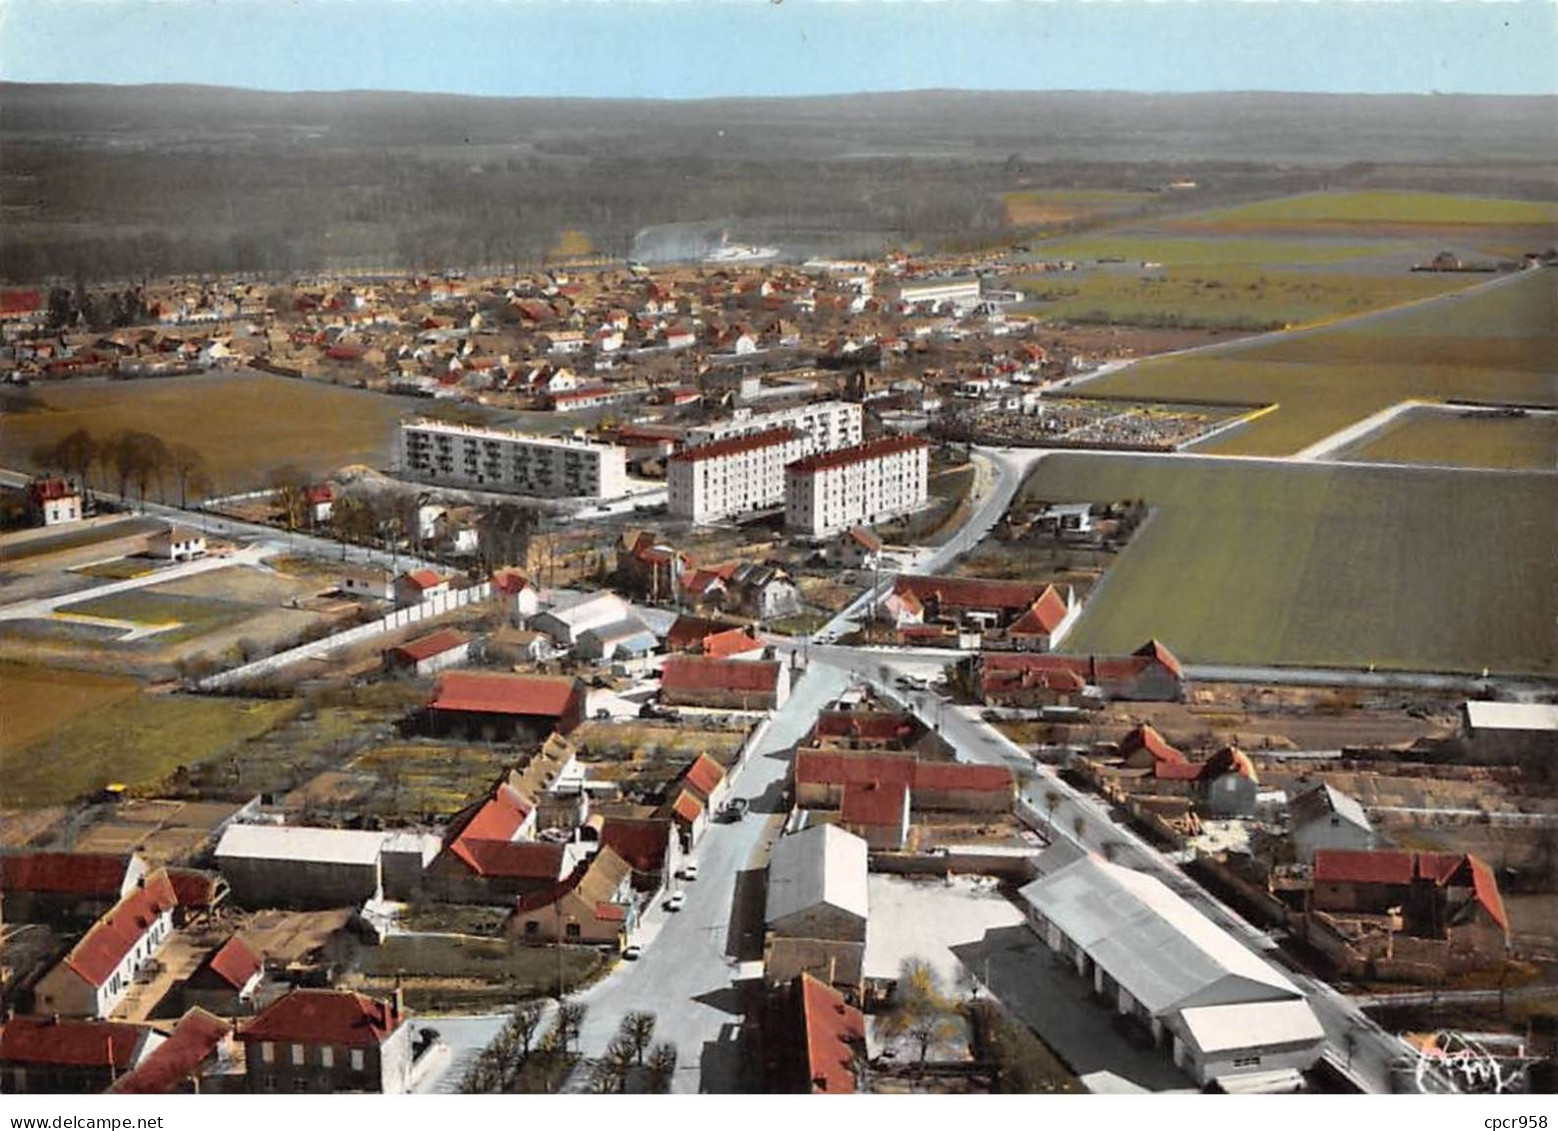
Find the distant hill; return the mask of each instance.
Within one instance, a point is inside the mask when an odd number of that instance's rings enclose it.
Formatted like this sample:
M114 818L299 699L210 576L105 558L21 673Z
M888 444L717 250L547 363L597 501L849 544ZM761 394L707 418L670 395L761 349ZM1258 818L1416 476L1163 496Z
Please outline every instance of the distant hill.
M1015 186L1152 187L1192 175L1213 201L1348 182L1533 195L1550 191L1558 161L1558 99L1461 96L916 92L835 97L667 102L479 98L381 92L290 94L189 86L0 85L0 138L7 155L0 181L0 272L13 279L240 269L284 271L353 263L417 268L537 258L566 229L579 229L607 253L624 254L636 231L651 224L715 220L734 223L743 235L806 249L870 249L891 244L979 242L1002 235L999 192Z

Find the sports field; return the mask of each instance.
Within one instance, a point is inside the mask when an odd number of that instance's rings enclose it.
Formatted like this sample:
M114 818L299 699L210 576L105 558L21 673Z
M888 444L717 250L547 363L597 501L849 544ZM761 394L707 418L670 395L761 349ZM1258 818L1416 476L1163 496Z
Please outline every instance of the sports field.
M1552 553L1554 477L1532 473L1482 474L1398 468L1359 469L1313 464L1262 464L1188 458L1061 453L1042 460L1023 489L1033 499L1101 502L1140 497L1156 509L1089 600L1065 650L1119 653L1155 635L1188 662L1342 667L1558 675L1558 562Z
M391 452L393 425L403 415L427 410L427 402L254 372L127 381L73 382L33 390L41 408L7 414L0 435L0 467L30 468L32 451L81 427L105 437L122 428L153 433L170 445L187 442L200 452L220 494L264 485L267 471L286 463L322 474L351 463L383 464ZM164 488L176 500L177 486L169 476Z
M1179 220L1175 227L1232 231L1316 226L1321 227L1441 226L1496 227L1558 225L1558 203L1392 191L1358 191L1311 194L1275 199L1198 214Z
M1479 412L1458 413L1434 410L1419 410L1403 414L1378 432L1338 454L1338 458L1374 462L1452 465L1470 467L1558 470L1558 414L1532 414L1516 417Z
M1083 387L1090 393L1155 399L1274 403L1281 407L1245 427L1222 435L1200 450L1232 454L1285 455L1294 453L1359 420L1405 399L1468 399L1499 403L1558 406L1558 382L1553 359L1558 356L1558 273L1543 270L1504 279L1471 294L1284 338L1255 340L1210 351L1148 361L1108 375Z

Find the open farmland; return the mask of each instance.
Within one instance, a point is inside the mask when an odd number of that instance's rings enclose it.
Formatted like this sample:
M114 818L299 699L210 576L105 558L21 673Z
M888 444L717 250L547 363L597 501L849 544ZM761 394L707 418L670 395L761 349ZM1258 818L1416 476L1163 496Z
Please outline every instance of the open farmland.
M1230 231L1317 227L1378 228L1382 226L1558 227L1558 204L1552 203L1398 191L1359 191L1310 194L1269 200L1188 216L1172 223L1174 227L1198 230L1206 229Z
M1116 562L1067 641L1067 651L1119 652L1156 635L1189 662L1392 668L1455 672L1558 673L1558 566L1551 554L1554 477L1539 474L1475 475L1444 471L1244 463L1206 459L1067 453L1046 457L1023 487L1028 499L1099 501L1143 497L1156 511Z
M1037 189L1015 191L1002 194L1008 222L1016 227L1038 227L1067 224L1128 212L1155 198L1153 193L1100 189Z
M104 437L122 428L158 434L167 444L185 443L200 451L218 494L264 486L267 471L288 463L319 475L349 464L382 465L391 452L393 424L403 415L426 410L428 403L314 382L248 372L125 381L81 381L33 390L40 407L6 414L0 434L0 466L30 468L32 451L81 427ZM176 483L164 485L176 497Z
M1410 250L1414 246L1401 240L1379 241L1315 239L1309 240L1230 237L1189 238L1145 231L1138 235L1116 230L1104 235L1063 239L1038 246L1034 251L1047 260L1094 261L1116 259L1133 262L1151 262L1169 266L1194 264L1217 265L1247 265L1322 264L1396 254Z
M114 675L43 668L17 664L0 664L0 745L10 751L26 746L59 727L134 696L138 690L137 684L129 678ZM8 792L0 787L0 797Z
M1078 278L1047 275L1017 277L1013 283L1038 302L1018 309L1027 316L1048 323L1108 324L1246 330L1274 329L1408 303L1468 286L1465 276L1426 274L1369 275L1267 270L1242 264L1205 264L1143 269L1101 269Z
M1554 469L1558 464L1558 414L1545 413L1513 417L1484 412L1451 412L1436 410L1416 410L1404 414L1379 431L1339 453L1339 458L1383 463L1432 464L1517 469Z
M192 767L209 760L241 741L265 732L299 708L296 702L143 694L59 719L47 730L22 743L5 742L0 749L0 791L7 806L30 807L66 802L114 781L135 787L156 785L182 765Z
M1468 399L1500 403L1558 406L1558 380L1552 368L1558 345L1558 274L1543 270L1505 278L1474 293L1287 337L1264 339L1140 363L1086 384L1088 393L1172 400L1275 403L1281 407L1242 428L1220 435L1201 451L1255 455L1290 455L1376 412L1407 399Z

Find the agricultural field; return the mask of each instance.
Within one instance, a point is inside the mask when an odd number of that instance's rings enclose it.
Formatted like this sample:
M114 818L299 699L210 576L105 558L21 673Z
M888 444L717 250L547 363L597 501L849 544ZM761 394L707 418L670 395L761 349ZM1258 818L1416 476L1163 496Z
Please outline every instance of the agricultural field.
M1358 191L1310 194L1263 201L1185 217L1171 223L1174 228L1227 231L1320 227L1373 228L1399 226L1460 227L1558 227L1558 203L1393 191Z
M191 444L202 456L216 494L263 487L268 471L287 462L321 475L348 464L382 465L391 454L393 425L401 416L426 411L426 402L253 372L126 381L74 382L28 390L37 406L7 412L0 436L0 466L30 469L34 450L81 427L104 437L122 428L158 434L167 444ZM176 499L178 486L169 479L162 492Z
M182 766L193 767L216 757L244 740L266 732L300 708L296 702L143 694L103 699L83 712L54 709L51 719L27 722L31 737L15 742L9 735L0 751L0 777L6 806L33 807L67 802L116 781L134 788L154 786ZM49 681L69 688L80 678L77 673L49 673ZM10 679L3 684L7 718L13 716Z
M1088 383L1085 391L1099 395L1241 403L1274 403L1280 407L1248 425L1220 435L1198 450L1241 455L1289 455L1402 400L1463 398L1496 403L1558 406L1558 382L1551 367L1558 352L1558 273L1542 270L1505 278L1474 293L1283 338L1236 343L1203 352L1145 361Z
M1403 241L1265 239L1237 237L1176 237L1153 231L1137 235L1122 232L1060 240L1043 244L1034 250L1046 260L1092 261L1118 259L1134 264L1149 262L1167 266L1190 265L1263 265L1322 264L1406 253L1414 246Z
M1255 331L1276 329L1408 303L1468 286L1466 276L1426 274L1371 275L1269 270L1241 264L1213 264L1140 269L1097 270L1081 277L1060 279L1053 275L1019 276L1012 282L1036 301L1018 308L1022 315L1046 323L1117 324Z
M6 749L19 749L42 737L58 727L135 696L139 690L136 682L124 676L43 668L17 664L0 664L0 736ZM0 787L0 800L9 791Z
M1558 414L1532 414L1516 417L1480 412L1451 412L1439 410L1417 410L1403 414L1384 428L1337 454L1336 458L1380 463L1439 464L1473 467L1553 470L1558 467Z
M1185 458L1063 453L1049 456L1037 466L1022 490L1028 499L1094 501L1142 497L1155 511L1114 565L1065 644L1069 652L1121 652L1155 635L1189 662L1319 666L1558 675L1558 564L1551 555L1553 479L1537 473L1498 476L1397 468L1359 469L1313 464L1265 465Z
M1138 208L1155 197L1153 193L1118 190L1088 189L1036 189L1007 192L1001 197L1009 224L1021 228L1053 226L1118 215Z

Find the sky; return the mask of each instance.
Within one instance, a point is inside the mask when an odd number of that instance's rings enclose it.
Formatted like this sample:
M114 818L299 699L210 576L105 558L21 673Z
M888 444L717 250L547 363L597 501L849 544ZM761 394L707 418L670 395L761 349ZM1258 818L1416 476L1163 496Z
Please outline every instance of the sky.
M661 98L804 95L917 89L1199 91L1253 90L1391 93L1556 94L1558 86L1558 0L0 0L0 78L27 82L198 83L276 90L384 89L510 96Z

